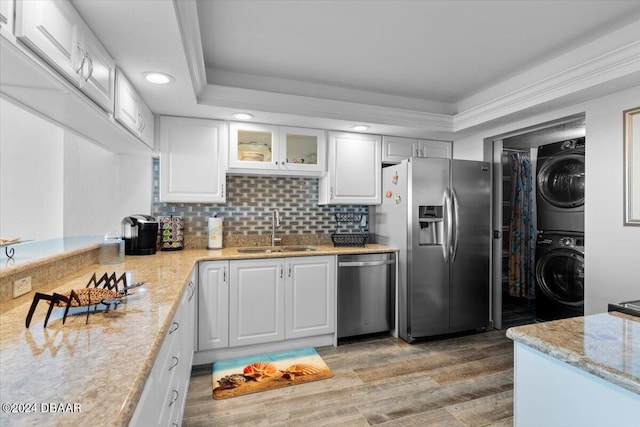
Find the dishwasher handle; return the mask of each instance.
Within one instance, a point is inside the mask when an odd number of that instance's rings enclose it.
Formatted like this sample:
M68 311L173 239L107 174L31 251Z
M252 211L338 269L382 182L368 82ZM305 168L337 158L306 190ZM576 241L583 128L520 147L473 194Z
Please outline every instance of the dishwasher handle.
M396 262L393 260L382 260L378 261L363 261L343 262L339 262L337 267L364 267L373 266L390 265Z

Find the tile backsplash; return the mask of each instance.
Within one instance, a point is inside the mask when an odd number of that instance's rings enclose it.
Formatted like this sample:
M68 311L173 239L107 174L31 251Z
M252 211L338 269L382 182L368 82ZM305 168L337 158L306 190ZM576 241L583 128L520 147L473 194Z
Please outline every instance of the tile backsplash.
M329 236L336 228L334 213L353 212L368 215L368 207L346 205L334 206L318 205L318 178L251 176L228 176L226 184L227 200L225 204L185 203L167 203L159 201L159 168L158 161L154 159L153 172L153 215L157 217L173 215L183 217L185 242L192 240L206 244L208 218L216 215L224 220L224 242L234 242L238 237L242 242L253 236L270 236L272 212L276 207L280 213L281 225L277 233L285 239L294 235L326 235L326 241L330 242Z

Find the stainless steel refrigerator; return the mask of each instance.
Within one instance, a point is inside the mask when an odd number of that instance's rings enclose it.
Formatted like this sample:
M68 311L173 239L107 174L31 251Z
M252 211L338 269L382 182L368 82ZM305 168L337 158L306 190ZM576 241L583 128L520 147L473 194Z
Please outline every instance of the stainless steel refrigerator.
M399 264L397 326L399 336L410 343L418 338L484 328L488 326L490 315L490 172L489 163L484 162L433 158L411 158L383 169L383 203L375 208L375 233L377 243L400 247Z

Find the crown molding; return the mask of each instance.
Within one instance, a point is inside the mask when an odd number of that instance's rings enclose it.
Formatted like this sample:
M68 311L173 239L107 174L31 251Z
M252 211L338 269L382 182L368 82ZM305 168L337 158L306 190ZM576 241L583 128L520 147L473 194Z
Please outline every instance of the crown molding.
M196 97L202 92L207 83L206 74L197 8L197 3L193 0L173 0L174 9L176 14L179 30L181 35L182 43L194 93Z
M437 132L458 133L518 113L523 113L536 107L557 105L570 98L595 96L605 84L624 81L626 87L640 84L640 41L632 34L640 24L635 23L601 39L490 88L482 95L486 100L476 105L470 105L478 96L472 96L456 104L452 110L460 109L454 114L426 111L425 105L408 102L403 108L397 99L386 99L384 95L344 89L336 96L335 88L322 89L320 85L294 84L262 78L254 81L255 88L243 88L237 77L228 72L218 84L208 84L204 60L196 2L192 0L173 0L191 79L198 103L207 106L244 109L335 120L366 122L423 129ZM596 56L590 57L592 52L600 52Z
M589 90L603 84L638 73L637 83L640 84L640 41L635 41L619 48L571 67L510 92L456 114L453 118L453 132L457 132L537 106L559 100L570 95Z
M452 116L447 114L440 114L390 107L286 94L257 90L216 85L207 85L198 98L198 103L204 105L262 111L284 114L288 114L339 120L343 120L374 123L396 126L418 127L427 130L437 132L451 132L452 127Z

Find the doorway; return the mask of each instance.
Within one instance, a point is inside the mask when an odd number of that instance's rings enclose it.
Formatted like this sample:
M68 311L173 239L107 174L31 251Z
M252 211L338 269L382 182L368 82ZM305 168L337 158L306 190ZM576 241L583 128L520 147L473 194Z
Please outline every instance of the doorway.
M493 168L493 211L492 274L492 316L495 329L503 329L536 321L535 272L535 255L537 230L536 181L537 157L538 147L556 142L585 136L585 115L580 114L490 138L485 141L485 148L490 150Z

